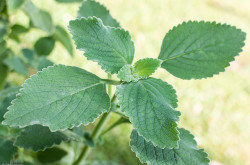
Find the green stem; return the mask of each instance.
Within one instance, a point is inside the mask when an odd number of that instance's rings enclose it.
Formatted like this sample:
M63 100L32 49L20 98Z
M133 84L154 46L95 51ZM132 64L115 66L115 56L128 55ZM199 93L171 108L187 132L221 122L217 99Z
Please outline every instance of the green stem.
M110 85L119 85L123 82L114 80L108 79L102 79L103 82Z
M106 112L108 113L104 113L101 117L98 123L95 127L90 137L93 141L94 140L98 137L99 137L99 136L107 122L111 114L110 112ZM89 147L91 146L85 145L80 154L78 158L73 164L73 165L77 165L84 160L85 160L90 152L91 148ZM112 86L110 85L106 86L108 87L108 93L110 97L112 93ZM108 81L113 81L115 80L110 80L111 76L112 77L109 73L108 75L108 79L109 77ZM113 97L111 101L115 100L114 99Z

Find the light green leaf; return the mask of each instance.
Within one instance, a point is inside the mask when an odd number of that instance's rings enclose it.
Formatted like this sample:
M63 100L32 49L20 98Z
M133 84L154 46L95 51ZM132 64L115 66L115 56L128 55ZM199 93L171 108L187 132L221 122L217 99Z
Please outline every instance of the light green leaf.
M129 118L135 129L137 129L140 135L144 136L147 141L150 141L156 146L163 148L167 147L172 148L178 146L177 142L179 139L177 128L177 121L179 120L180 112L175 110L177 106L177 98L176 93L172 86L163 81L159 79L151 78L143 79L136 82L125 83L117 87L116 93L121 109Z
M37 54L41 56L43 55L45 56L49 55L52 51L55 45L55 40L51 37L41 37L43 38L38 39L35 44L34 47Z
M117 73L124 65L132 63L134 56L135 49L134 48L134 44L129 33L121 28L113 28L104 26L102 22L99 18L94 17L90 17L87 19L83 18L72 21L70 21L69 29L77 46L78 49L85 51L84 55L90 60L96 61L107 72L113 73Z
M105 26L118 27L120 26L118 22L111 16L107 8L101 4L100 3L93 0L84 0L80 8L79 9L78 14L78 18L84 17L87 18L91 16L96 16L94 17L100 18Z
M60 161L63 157L67 155L67 152L64 150L57 147L53 148L44 150L46 151L41 151L37 153L37 160L42 163L46 164L50 163L54 163Z
M47 148L52 148L53 146L61 144L61 142L70 140L70 138L60 132L51 132L48 127L46 127L39 125L31 125L33 126L29 126L23 129L20 134L16 139L14 143L15 146L20 147L26 149L30 149L34 151L39 151L44 150Z
M23 89L20 90L20 93L9 108L9 111L5 114L3 124L13 126L24 127L29 125L40 124L49 127L51 131L63 130L67 128L72 128L81 124L88 124L94 121L98 116L110 109L110 100L108 95L106 92L106 86L100 78L82 69L76 67L60 65L54 65L53 67L49 67L38 73L27 80L23 85Z
M151 75L155 72L158 67L160 67L161 63L161 60L150 58L145 58L138 61L133 65L135 66L127 65L123 66L119 72L118 71L117 77L121 79L123 81L129 82L132 81L137 81L140 79L148 78Z
M14 156L17 152L17 147L13 146L13 142L9 140L7 140L0 138L0 162L3 163L1 162L5 162L9 163L14 157Z
M28 74L28 71L24 63L21 58L20 58L16 56L13 56L9 57L4 60L4 64L6 65L15 71L21 74L26 75Z
M244 45L244 41L246 37L245 33L235 27L229 25L223 24L217 24L214 22L195 22L189 21L175 27L167 33L163 41L159 58L163 60L162 67L168 71L175 76L184 79L190 79L192 78L197 79L209 77L224 71L225 67L229 66L229 62L233 61L235 56L236 56L241 52Z
M23 6L23 9L30 18L34 26L48 33L49 34L53 34L54 30L54 27L51 15L46 11L40 9L35 6L30 0L26 0Z
M42 69L47 68L49 66L53 66L54 63L45 57L40 57L38 61L37 68L38 71L42 71Z
M177 129L180 131L180 135L179 148L170 149L166 148L162 149L158 147L155 147L151 142L147 142L142 136L138 135L137 131L133 130L130 137L131 138L130 145L132 149L136 154L136 155L140 160L142 163L146 163L149 165L208 165L210 160L206 157L208 156L204 151L203 149L197 149L197 145L194 139L194 136L188 131L184 129Z
M146 78L153 74L156 70L161 64L161 60L150 58L146 58L142 59L138 61L134 64L134 69L133 74L137 77L142 78Z
M66 49L71 56L73 56L73 47L70 36L69 35L65 30L63 27L57 25L55 31L54 35L53 33L53 38L61 43Z
M7 0L8 12L12 13L13 12L16 10L21 7L25 0Z

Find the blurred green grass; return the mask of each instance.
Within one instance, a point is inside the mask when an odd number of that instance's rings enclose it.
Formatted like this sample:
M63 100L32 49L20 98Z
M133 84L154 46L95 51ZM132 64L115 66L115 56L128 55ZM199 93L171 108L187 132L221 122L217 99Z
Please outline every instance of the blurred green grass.
M179 126L189 129L195 136L200 147L204 147L212 160L211 165L245 165L250 164L250 156L249 152L250 144L250 132L249 128L250 124L250 61L250 41L247 35L246 44L240 56L236 57L236 61L231 63L231 66L227 68L225 72L208 79L196 80L182 80L174 77L161 68L153 75L171 83L177 91L179 102L178 110L182 113ZM134 1L120 0L100 0L110 11L114 18L118 20L125 29L130 31L135 42L136 50L136 54L135 61L141 58L148 57L157 57L159 53L162 40L169 29L184 21L193 20L198 20L213 21L230 24L235 26L250 34L250 12L249 8L250 4L249 0L227 0L222 1L216 0L192 0L188 1L178 0L172 0L168 1L164 0L138 0ZM96 148L91 154L90 159L98 161L115 162L114 164L118 164L131 165L140 164L134 153L130 152L129 141L129 135L132 128L128 125L122 125L103 137L104 145ZM95 73L101 77L106 77L106 75L96 63L87 61L82 52L76 50L73 60L59 43L58 43L50 58L56 63L78 66ZM51 12L53 18L55 23L62 25L66 28L69 20L75 19L80 3L68 4L60 4L50 0L44 0L42 1L32 1L38 6ZM31 34L24 35L21 45L14 43L10 43L11 46L16 47L24 46L31 47L33 42L40 36L45 36L46 34L38 30L33 30ZM17 22L28 25L28 21L26 17L21 11L11 18L13 22ZM8 77L18 83L23 80L15 76ZM114 114L109 124L115 121L118 117Z

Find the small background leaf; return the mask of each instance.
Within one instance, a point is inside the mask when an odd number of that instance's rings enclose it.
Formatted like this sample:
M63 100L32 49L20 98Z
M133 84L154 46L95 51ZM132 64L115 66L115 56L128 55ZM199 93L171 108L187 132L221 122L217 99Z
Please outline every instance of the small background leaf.
M38 161L45 164L52 163L54 163L61 160L63 157L67 155L67 152L64 150L57 147L53 147L55 148L46 149L45 151L41 151L36 154L37 156Z
M7 140L0 138L0 162L5 162L9 163L14 157L14 156L17 152L17 147L13 146L13 142L9 140Z
M39 39L38 39L35 44L34 46L35 50L38 55L43 56L41 55L47 56L51 53L55 45L55 40L51 37L43 37Z
M16 56L13 56L9 57L4 60L4 64L6 65L15 71L24 75L27 75L28 74L28 70L22 59Z

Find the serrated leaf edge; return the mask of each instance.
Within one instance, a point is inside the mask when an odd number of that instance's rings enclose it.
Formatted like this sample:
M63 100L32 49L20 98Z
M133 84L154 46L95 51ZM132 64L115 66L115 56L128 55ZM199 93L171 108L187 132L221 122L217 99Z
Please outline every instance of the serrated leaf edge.
M100 115L93 119L94 120L86 123L81 122L83 121L78 122L78 124L73 124L69 127L67 128L51 129L49 125L45 124L38 123L34 123L30 122L29 124L19 125L12 124L8 124L4 122L6 120L3 120L1 124L4 125L6 125L12 127L23 128L27 126L34 125L36 124L48 127L51 132L62 131L69 129L71 129L75 127L77 127L83 124L83 125L87 125L91 123L94 123L95 120L101 116L102 116L102 114L110 110L104 110ZM22 96L21 92L25 89L24 87L28 82L29 81L35 76L39 76L42 72L50 69L51 68L59 66L67 67L66 65L62 64L55 64L52 66L50 66L46 68L44 68L40 71L39 71L35 74L31 75L28 79L26 79L19 90L18 94L17 94L15 99L11 101L11 105L7 108L8 111L4 114L3 118L6 119L6 114L8 114L12 107L15 102L16 102L17 98ZM79 67L71 66L70 67L78 68ZM111 104L111 100L110 102L109 109L110 109ZM105 84L104 81L103 84Z
M117 104L121 106L120 107L121 111L126 115L124 116L127 116L129 121L130 121L131 124L132 122L133 129L137 129L136 130L140 136L142 136L147 142L151 142L153 145L158 147L162 149L166 148L165 146L164 148L157 146L159 145L154 144L156 143L151 140L143 136L138 130L138 128L133 125L133 121L132 120L123 109L123 105L122 107L119 100L120 95L121 96L123 95L119 93L119 88L121 88L121 85L125 83L122 83L122 84L116 87L116 91L115 94L117 97ZM180 139L180 133L177 128L178 128L177 126L177 122L179 121L175 122L176 123L176 127L175 129L177 132L177 136L179 140L177 142L177 146L175 148L179 148L179 144L178 142ZM177 108L177 104L178 100L176 97L177 103L176 101L176 106ZM174 147L170 148L172 147L168 147L169 149L173 149ZM157 80L162 80L160 81L164 82L163 80L159 79ZM175 89L173 87L172 88L175 92ZM180 112L180 115L178 116L181 116L181 113L180 111L177 112ZM153 79L158 79L156 78L155 78ZM177 96L176 93L175 95Z

